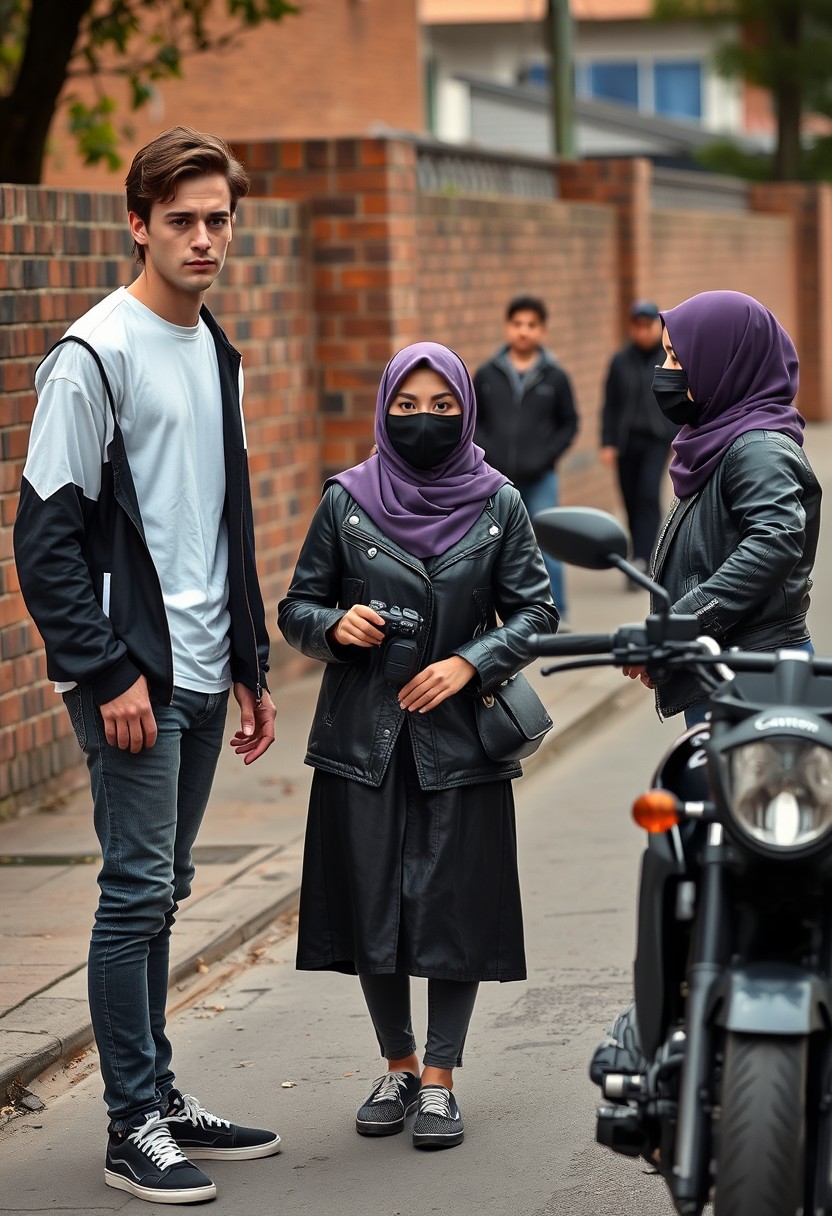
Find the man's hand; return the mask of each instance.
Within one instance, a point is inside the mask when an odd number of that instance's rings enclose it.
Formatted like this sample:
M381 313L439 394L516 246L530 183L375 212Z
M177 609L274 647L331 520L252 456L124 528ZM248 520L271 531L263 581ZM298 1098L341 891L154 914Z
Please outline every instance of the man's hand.
M122 694L99 707L104 724L105 734L108 744L135 753L154 746L157 736L157 726L149 697L146 677L140 676L136 682Z
M381 645L385 639L384 630L385 623L382 617L367 605L357 604L350 608L329 631L333 640L342 645L353 645L363 648L369 648Z
M425 713L435 708L445 700L459 692L476 674L476 668L461 656L455 655L447 659L432 664L419 673L399 691L399 706L411 712Z
M622 674L632 679L640 679L643 685L649 689L654 689L655 685L647 674L644 666L628 666L622 668Z
M251 764L268 750L275 739L275 725L276 709L268 692L263 689L261 701L257 702L255 693L244 684L238 682L233 685L234 695L241 709L241 726L229 743L238 755L243 755L245 765Z
M601 448L599 453L601 462L604 466L611 469L616 467L618 458L618 450L614 447L610 446L606 446Z

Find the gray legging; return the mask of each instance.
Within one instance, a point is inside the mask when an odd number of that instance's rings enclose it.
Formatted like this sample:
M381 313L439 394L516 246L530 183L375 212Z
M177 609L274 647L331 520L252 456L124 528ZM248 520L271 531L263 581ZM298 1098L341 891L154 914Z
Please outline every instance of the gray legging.
M461 1065L464 1045L478 990L478 982L428 979L428 1026L424 1065L443 1069L452 1069ZM388 1059L403 1059L416 1052L416 1047L411 1018L410 978L405 972L380 975L359 975L361 984L383 1056Z

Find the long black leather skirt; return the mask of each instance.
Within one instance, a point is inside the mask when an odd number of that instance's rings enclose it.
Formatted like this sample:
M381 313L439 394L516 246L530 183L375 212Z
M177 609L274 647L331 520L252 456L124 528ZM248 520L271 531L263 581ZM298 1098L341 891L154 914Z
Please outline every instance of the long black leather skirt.
M375 788L318 770L313 778L306 834L299 920L298 968L308 970L331 969L348 973L383 974L404 971L414 976L468 981L506 981L526 979L521 902L517 866L516 827L511 782L505 780L438 791L420 789L408 733L403 730L381 787Z

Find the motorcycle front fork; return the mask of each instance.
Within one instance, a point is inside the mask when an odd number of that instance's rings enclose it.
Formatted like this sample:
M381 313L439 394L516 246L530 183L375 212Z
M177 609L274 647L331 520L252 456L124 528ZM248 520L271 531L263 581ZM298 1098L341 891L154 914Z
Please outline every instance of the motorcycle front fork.
M714 1033L708 1018L710 998L714 982L720 976L725 965L725 876L723 830L721 824L711 824L702 859L696 932L689 975L686 1008L687 1045L681 1081L675 1156L670 1187L679 1216L699 1216L708 1198L710 1177L712 1102L712 1071L714 1055Z

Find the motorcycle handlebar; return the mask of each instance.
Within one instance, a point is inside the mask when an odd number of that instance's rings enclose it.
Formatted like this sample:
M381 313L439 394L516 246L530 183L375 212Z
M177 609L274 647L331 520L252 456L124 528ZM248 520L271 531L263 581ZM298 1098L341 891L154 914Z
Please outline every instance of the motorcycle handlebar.
M559 657L601 654L608 654L613 650L615 643L615 634L568 634L562 635L534 634L528 638L528 651L536 656Z

